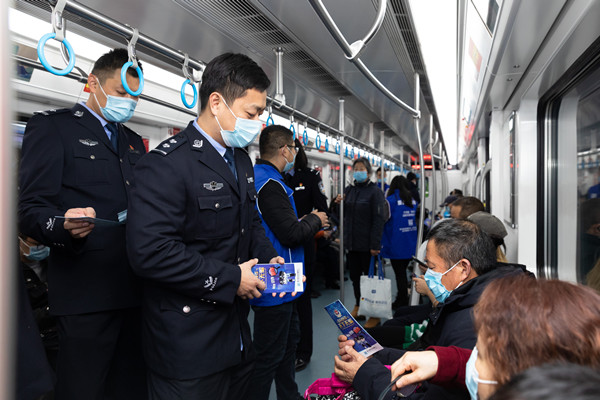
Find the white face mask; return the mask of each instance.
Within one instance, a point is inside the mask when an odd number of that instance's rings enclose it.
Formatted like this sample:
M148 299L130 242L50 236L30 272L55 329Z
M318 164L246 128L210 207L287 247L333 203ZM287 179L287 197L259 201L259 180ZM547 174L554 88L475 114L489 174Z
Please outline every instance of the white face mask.
M135 109L137 105L137 101L127 98L109 95L106 94L99 82L97 83L107 99L105 107L101 107L94 92L94 96L102 114L106 120L110 122L125 123L133 116Z
M478 383L488 384L492 384L497 385L498 383L497 381L480 379L478 372L475 366L476 361L478 354L477 347L474 347L466 366L465 377L465 383L470 394L472 400L478 400Z
M252 120L240 118L236 116L227 104L221 95L223 102L236 119L235 127L233 131L228 131L223 129L216 115L215 118L220 128L222 138L226 146L242 148L247 146L255 140L262 128L262 121L258 120Z

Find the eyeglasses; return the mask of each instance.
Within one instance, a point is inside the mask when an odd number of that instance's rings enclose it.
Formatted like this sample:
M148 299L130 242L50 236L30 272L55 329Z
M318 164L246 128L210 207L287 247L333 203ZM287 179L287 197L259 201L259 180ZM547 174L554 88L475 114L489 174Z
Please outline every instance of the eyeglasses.
M419 259L414 256L413 255L412 260L413 260L422 266L429 269L431 268L423 261Z
M292 148L297 153L299 149L299 147L298 147L293 144L289 145L284 145L280 146L280 148L287 147L291 150Z

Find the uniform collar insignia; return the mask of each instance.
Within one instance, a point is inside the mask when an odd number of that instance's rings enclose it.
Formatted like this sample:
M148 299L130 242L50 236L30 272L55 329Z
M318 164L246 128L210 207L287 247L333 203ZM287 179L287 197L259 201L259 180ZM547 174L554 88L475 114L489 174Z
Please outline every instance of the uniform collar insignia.
M221 183L213 181L209 182L211 183L204 183L203 185L205 189L212 191L216 191L222 189L224 185Z
M98 142L90 139L79 139L79 142L87 146L91 146L90 147L94 146L98 144Z
M174 144L178 142L174 139L170 139L169 142L170 143Z
M247 183L249 184L254 182L254 178L252 177L247 177Z
M202 148L203 144L203 140L201 140L195 139L192 145L192 147L197 148Z

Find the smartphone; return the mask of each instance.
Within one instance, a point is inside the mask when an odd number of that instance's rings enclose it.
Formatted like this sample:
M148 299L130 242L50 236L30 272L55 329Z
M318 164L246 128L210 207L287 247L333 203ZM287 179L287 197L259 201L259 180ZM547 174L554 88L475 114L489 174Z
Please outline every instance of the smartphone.
M413 255L412 260L413 260L419 264L423 267L428 269L429 268L427 264L423 261L419 259L414 256Z

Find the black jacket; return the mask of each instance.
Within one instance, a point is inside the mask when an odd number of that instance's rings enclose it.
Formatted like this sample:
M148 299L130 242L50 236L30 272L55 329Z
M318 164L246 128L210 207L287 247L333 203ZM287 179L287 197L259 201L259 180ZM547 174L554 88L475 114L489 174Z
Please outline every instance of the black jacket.
M360 251L379 250L381 247L381 240L385 219L386 208L384 195L378 186L368 180L366 183L355 183L355 185L346 187L344 194L344 231L345 249L352 251Z
M282 186L276 181L270 180L261 188L257 201L259 209L262 210L262 217L269 228L272 230L276 237L283 246L292 248L302 245L307 241L313 238L321 226L319 217L309 212L302 214L298 209L298 204L296 203L297 216L287 195ZM270 162L259 159L256 164L264 164L272 166L276 169Z
M327 212L327 202L323 187L323 183L319 173L312 169L307 168L294 171L293 175L286 175L286 182L291 189L294 190L294 199L299 217L309 214L314 209L325 212Z
M452 292L445 302L433 310L429 318L429 325L421 338L408 349L412 351L423 350L430 346L455 346L471 349L476 345L476 334L474 330L472 310L487 285L496 278L523 274L524 278L528 273L523 265L498 263L498 267L491 271L469 281ZM405 351L396 349L384 348L371 359L363 364L354 378L353 385L364 400L377 400L381 392L391 380L391 373L384 365L390 365L401 357ZM410 398L427 399L469 399L469 393L463 389L447 389L436 385L426 384L424 393L416 393ZM385 399L392 399L391 395Z
M28 122L24 137L20 173L19 228L22 233L52 248L48 261L48 279L50 311L56 315L70 315L97 312L139 306L140 300L140 285L130 268L126 251L125 226L95 226L92 232L83 239L74 239L63 226L63 221L54 216L63 216L69 208L94 207L97 217L116 221L118 213L128 208L128 198L134 185L134 166L146 150L141 137L126 127L120 124L118 153L113 147L100 121L83 106L77 103L72 109L52 110L35 115Z
M256 195L253 166L244 149L235 149L234 153L237 181L223 158L204 136L190 123L186 129L166 140L142 158L136 167L137 186L132 192L128 214L127 235L129 246L128 251L133 270L144 279L143 311L144 315L143 335L145 356L148 367L157 374L174 379L193 379L213 374L247 361L251 356L252 341L248 321L249 303L236 295L241 279L239 264L255 257L262 263L267 263L277 254L266 236L255 207Z

